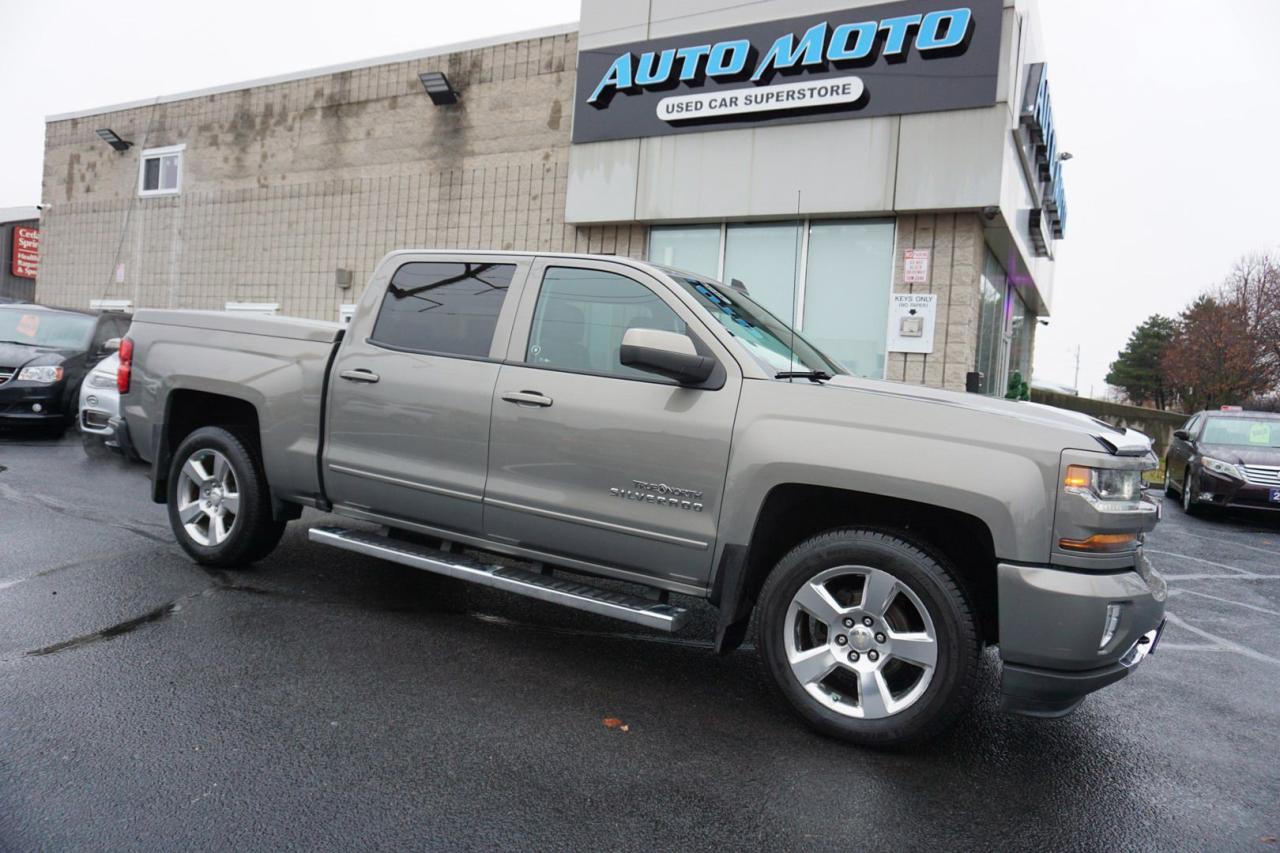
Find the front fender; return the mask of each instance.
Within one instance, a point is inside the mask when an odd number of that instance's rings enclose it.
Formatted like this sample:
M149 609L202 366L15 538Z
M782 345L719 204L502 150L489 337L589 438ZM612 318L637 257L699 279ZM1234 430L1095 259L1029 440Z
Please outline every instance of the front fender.
M735 431L724 505L720 543L749 544L755 521L771 489L793 482L911 501L963 513L981 520L989 529L997 558L1013 561L1046 562L1050 551L1060 449L1080 439L1067 431L928 401L822 387L798 388L781 383L746 382Z

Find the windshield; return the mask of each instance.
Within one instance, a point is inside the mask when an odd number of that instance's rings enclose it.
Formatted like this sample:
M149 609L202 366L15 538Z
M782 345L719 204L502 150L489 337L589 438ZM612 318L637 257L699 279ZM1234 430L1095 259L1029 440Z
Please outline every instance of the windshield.
M1239 418L1215 418L1211 417L1206 424L1202 439L1202 443L1267 448L1280 448L1280 419L1276 420Z
M67 349L79 349L87 346L95 321L93 316L6 307L0 309L0 341L41 347Z
M804 338L749 297L746 293L707 279L696 277L681 270L663 268L688 292L728 331L737 338L764 369L772 373L788 371L820 371L834 375L848 373L839 364L825 355Z

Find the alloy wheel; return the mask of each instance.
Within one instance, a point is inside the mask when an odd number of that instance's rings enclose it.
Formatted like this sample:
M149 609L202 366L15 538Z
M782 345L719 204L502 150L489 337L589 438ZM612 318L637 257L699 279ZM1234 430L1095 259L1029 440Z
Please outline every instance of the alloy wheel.
M846 565L824 570L804 583L792 598L784 623L784 650L793 675L809 695L831 711L859 719L879 719L899 713L914 705L925 693L936 671L939 651L935 625L919 596L889 572L867 566Z
M230 536L236 525L240 511L240 499L239 486L229 460L220 452L211 448L202 448L191 454L182 466L177 489L177 512L186 532L196 543L208 547L220 545Z

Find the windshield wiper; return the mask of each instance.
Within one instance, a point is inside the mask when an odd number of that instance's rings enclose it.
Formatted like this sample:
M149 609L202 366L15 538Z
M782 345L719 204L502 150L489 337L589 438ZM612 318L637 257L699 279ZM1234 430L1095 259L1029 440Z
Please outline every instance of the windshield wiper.
M783 371L775 374L775 379L794 379L792 378L807 379L814 382L828 381L832 379L832 375L820 370L811 370L807 371Z
M0 340L0 344L12 344L26 346L35 346L37 345L31 342L27 342L12 340Z

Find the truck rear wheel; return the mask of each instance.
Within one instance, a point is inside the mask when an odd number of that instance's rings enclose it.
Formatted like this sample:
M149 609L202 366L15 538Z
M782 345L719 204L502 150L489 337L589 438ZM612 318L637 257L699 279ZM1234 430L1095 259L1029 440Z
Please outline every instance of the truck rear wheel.
M979 666L980 645L973 612L952 570L934 556L890 532L870 529L838 529L810 538L790 551L769 575L759 599L761 656L772 684L810 726L825 734L867 746L905 746L940 734L971 701Z
M218 427L204 427L193 432L183 440L173 458L168 479L168 513L171 526L180 545L197 563L222 568L246 565L268 555L280 540L286 524L273 518L270 495L260 461L254 451L234 433Z

